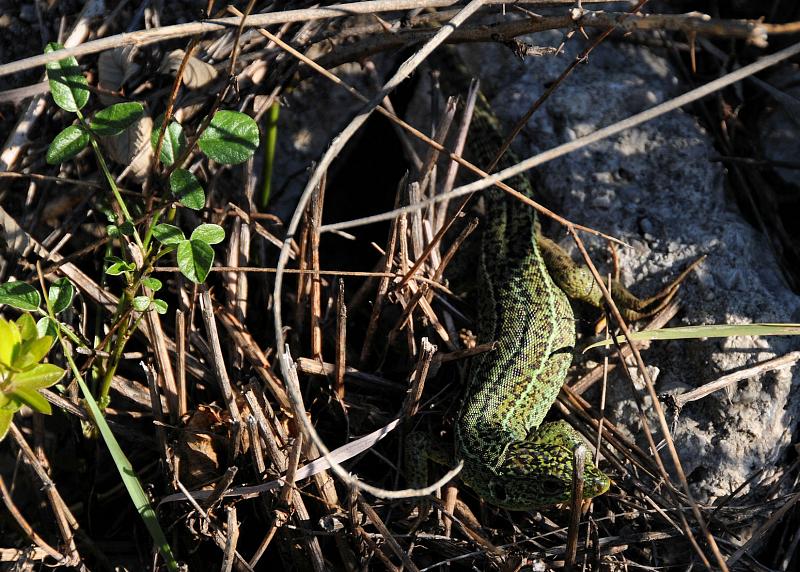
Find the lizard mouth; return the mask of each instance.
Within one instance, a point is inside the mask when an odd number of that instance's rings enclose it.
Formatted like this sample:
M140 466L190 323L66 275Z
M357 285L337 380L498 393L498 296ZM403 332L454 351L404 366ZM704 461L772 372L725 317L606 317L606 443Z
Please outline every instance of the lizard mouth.
M583 494L584 498L591 498L604 493L610 488L611 480L604 474L600 473L595 475L586 476L585 479L584 490Z

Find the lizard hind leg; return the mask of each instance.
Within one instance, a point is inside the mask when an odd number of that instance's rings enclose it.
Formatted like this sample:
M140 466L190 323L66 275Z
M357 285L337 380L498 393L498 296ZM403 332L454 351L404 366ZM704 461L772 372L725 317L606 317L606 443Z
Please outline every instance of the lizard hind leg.
M537 241L548 270L556 284L562 289L569 298L582 301L599 308L603 306L602 292L587 266L577 264L563 248L545 236L538 234ZM693 262L659 293L647 298L638 298L617 280L612 280L610 286L611 295L624 318L631 321L639 320L656 314L669 304L676 294L681 283L686 277L704 258L704 255Z
M452 444L446 445L441 439L437 440L432 438L430 434L422 431L416 431L411 433L405 438L403 462L406 480L410 488L421 488L429 485L429 462L432 461L438 464L447 466L452 465L454 458ZM420 517L429 511L429 503L420 496Z

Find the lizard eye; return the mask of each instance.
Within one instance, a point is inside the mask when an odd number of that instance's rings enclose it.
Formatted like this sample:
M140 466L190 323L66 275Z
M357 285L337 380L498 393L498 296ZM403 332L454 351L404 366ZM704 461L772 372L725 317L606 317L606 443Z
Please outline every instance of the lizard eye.
M565 490L565 486L561 480L553 478L544 478L541 482L541 489L543 494L549 496L553 496L561 494Z

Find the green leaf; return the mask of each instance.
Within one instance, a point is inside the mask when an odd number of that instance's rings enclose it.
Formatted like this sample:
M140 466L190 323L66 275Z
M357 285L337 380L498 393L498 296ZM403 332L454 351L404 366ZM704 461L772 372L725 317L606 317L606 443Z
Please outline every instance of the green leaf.
M65 370L53 364L40 364L28 370L14 375L13 380L13 385L15 389L20 388L35 390L49 387L57 383L63 377Z
M8 393L4 393L0 392L0 410L15 412L19 409L21 405L18 399L14 397L10 394L11 389L9 387Z
M153 236L160 242L165 245L178 244L186 240L183 232L176 226L164 223L156 225L153 229Z
M46 155L46 160L48 164L53 165L66 161L74 157L84 149L89 143L90 137L83 127L76 125L71 125L62 130L52 141L49 146Z
M227 164L238 164L245 161L253 155L259 145L259 131L256 122L248 116L239 112L222 110L217 112L212 119L209 126L202 134L198 141L199 148L209 157L218 163Z
M23 342L41 337L38 334L36 327L36 323L33 317L29 313L25 312L16 320L16 324L21 334L21 338Z
M108 275L116 276L126 272L135 270L135 266L133 263L127 262L116 256L109 256L104 258L109 265L105 272Z
M19 352L21 341L20 331L14 322L10 322L0 317L0 368L10 368L17 356Z
M135 310L141 312L145 312L149 307L152 299L148 296L138 296L133 299L132 304Z
M34 311L38 309L41 301L40 293L32 286L23 282L8 282L0 285L0 304L5 304L24 311Z
M112 136L120 134L139 119L143 115L144 109L140 103L136 102L124 102L115 104L97 112L92 120L90 125L92 130L98 135L103 136Z
M13 418L14 412L5 410L0 410L0 442L4 439L9 429L11 422Z
M218 225L205 223L195 228L191 235L190 240L199 240L204 242L207 244L216 244L224 240L225 236L224 229Z
M178 266L183 275L190 280L196 283L200 283L204 282L209 272L214 260L214 251L208 244L200 240L186 240L178 246L177 254Z
M117 276L129 271L135 270L133 264L128 263L124 262L120 262L111 264L106 270L106 274L113 276Z
M165 134L160 155L160 160L165 166L170 166L174 163L184 150L187 142L181 126L178 122L171 121ZM155 150L160 136L161 128L163 121L163 116L155 123L159 126L151 132L151 143L153 150Z
M39 363L48 353L53 343L54 339L48 336L30 340L22 343L21 348L12 365L16 370L24 371L32 366ZM15 375L15 380L18 378Z
M148 288L155 292L162 288L162 283L159 279L152 277L146 277L142 279L142 284Z
M155 309L158 314L162 315L166 314L168 309L168 305L165 301L158 299L153 299L153 305Z
M46 64L46 71L49 82L50 90L57 105L66 111L75 112L86 106L89 97L88 82L81 72L75 57L70 56L63 59ZM63 49L62 45L55 43L49 43L45 49L45 53L49 53Z
M197 178L189 171L182 169L176 169L170 176L170 187L173 193L182 205L194 210L199 210L203 208L205 204L205 195L204 190Z
M72 303L75 291L73 284L66 278L60 278L49 287L48 296L54 314L58 314L68 308Z
M48 401L38 392L34 390L20 387L16 387L11 393L13 397L15 397L37 411L48 415L52 414L52 410Z
M49 336L53 338L57 338L57 330L55 325L49 318L45 316L40 319L36 324L37 333L39 337Z

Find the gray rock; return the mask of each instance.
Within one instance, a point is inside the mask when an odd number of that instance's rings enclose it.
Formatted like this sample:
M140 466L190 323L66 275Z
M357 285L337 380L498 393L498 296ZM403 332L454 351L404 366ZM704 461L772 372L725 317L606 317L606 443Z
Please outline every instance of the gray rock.
M715 153L710 138L693 117L679 110L542 166L540 170L546 199L555 210L569 219L621 238L634 248L619 250L623 281L644 296L656 292L699 254L708 253L709 257L681 289L681 312L672 325L797 321L800 300L785 284L767 240L744 221L725 192L723 168L709 160ZM755 492L780 469L800 416L800 392L794 391L800 382L796 367L768 373L686 405L677 420L673 436L686 473L699 499L710 502L733 491L762 467L767 470L741 493ZM537 114L517 140L517 150L523 157L580 137L675 96L684 90L666 61L644 48L604 45L591 55L588 65L581 65ZM783 354L799 346L796 338L738 338L653 343L643 356L651 367L659 392L680 392L708 383L723 374ZM499 116L510 126L559 74L581 47L572 41L562 56L520 61L503 49L492 45L463 51L473 69L481 70L482 85ZM638 436L642 435L635 406L626 383L617 376L610 385L609 416ZM588 239L595 261L607 263L606 247L600 240ZM561 35L537 35L534 43L558 45ZM564 237L560 243L569 249L572 242ZM564 236L563 231L554 228L555 239Z

